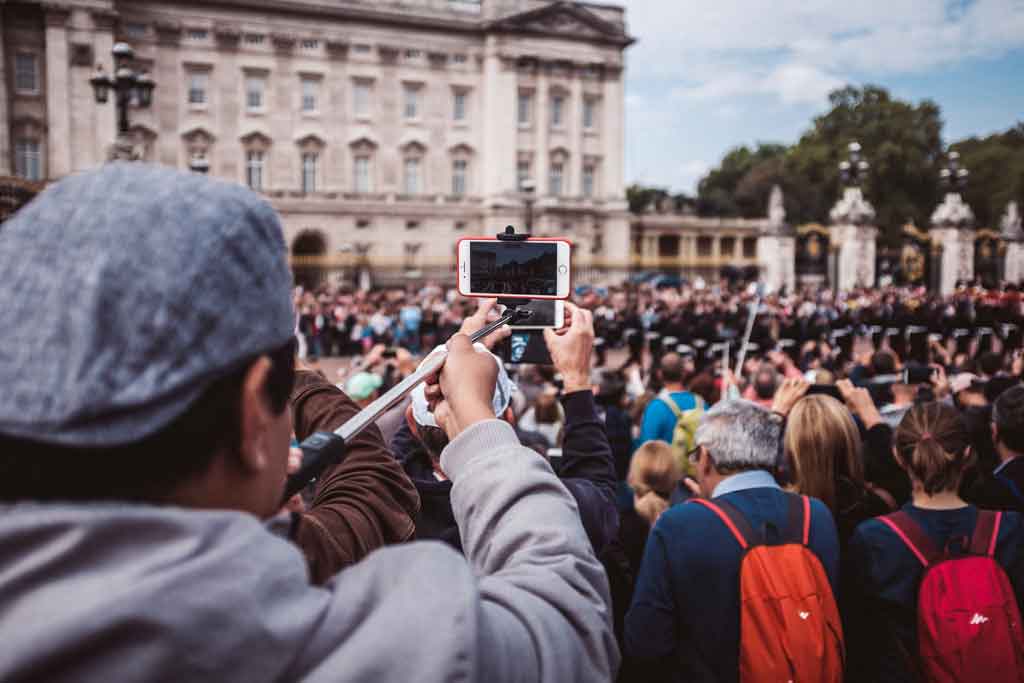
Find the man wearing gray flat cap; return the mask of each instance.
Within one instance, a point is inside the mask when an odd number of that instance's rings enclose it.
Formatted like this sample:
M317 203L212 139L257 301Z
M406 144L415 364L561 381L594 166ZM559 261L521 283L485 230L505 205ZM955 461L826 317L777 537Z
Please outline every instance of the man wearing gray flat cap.
M451 440L442 455L466 559L440 544L416 542L372 550L408 538L418 501L406 477L385 460L375 428L354 439L344 466L322 477L311 510L286 524L276 515L286 474L290 434L333 428L356 412L346 396L294 367L291 281L279 219L267 202L241 186L155 166L116 163L57 182L0 228L0 415L0 680L93 681L326 681L598 681L612 678L619 659L609 620L607 581L585 535L572 499L539 456L519 444L511 427L495 419L490 401L496 376L493 360L480 358L463 335L453 338L445 368L432 382L433 410Z

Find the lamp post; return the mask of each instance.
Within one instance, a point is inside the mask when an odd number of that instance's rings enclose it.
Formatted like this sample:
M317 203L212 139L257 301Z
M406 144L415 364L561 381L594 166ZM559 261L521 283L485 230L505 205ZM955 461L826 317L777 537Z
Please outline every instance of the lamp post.
M128 43L119 42L113 46L114 70L112 76L107 74L101 64L97 64L94 74L90 80L97 103L102 105L108 102L112 90L118 115L118 138L111 157L132 159L131 144L128 139L129 125L128 110L133 101L139 108L149 108L152 104L152 99L155 83L145 70L137 71L129 66L134 57L134 51Z
M860 186L866 180L870 165L861 155L861 146L857 141L853 141L848 144L848 159L839 163L839 168L842 181L846 186Z
M531 231L533 220L533 208L535 201L535 185L534 181L530 179L525 179L520 186L520 190L524 196L523 200L525 207L525 232L529 234Z
M959 193L966 189L967 182L969 175L968 169L964 168L960 165L960 154L955 151L949 151L947 158L947 163L939 172L940 182L945 189L949 192Z

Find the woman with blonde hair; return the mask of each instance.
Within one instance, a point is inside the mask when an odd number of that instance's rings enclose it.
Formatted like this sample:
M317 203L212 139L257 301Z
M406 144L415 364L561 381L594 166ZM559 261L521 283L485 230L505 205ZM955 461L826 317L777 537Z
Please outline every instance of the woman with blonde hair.
M627 482L633 493L634 499L633 508L621 513L619 537L632 569L638 570L649 531L659 517L670 505L670 498L683 476L670 444L660 441L647 441L633 454L628 471Z
M982 513L957 495L964 473L975 463L968 431L960 413L948 404L930 403L911 406L896 430L893 456L912 481L912 499L900 512L862 523L849 541L850 593L846 602L851 608L845 617L852 627L847 629L848 661L854 667L847 679L855 681L910 681L922 678L924 661L919 658L918 619L952 619L934 612L919 615L918 591L929 568L945 560L974 555L991 556L1008 575L1019 607L1024 593L1024 527L1018 512ZM980 675L973 680L1005 680L995 675L1005 669L966 640L954 655ZM964 613L964 622L950 625L961 633L1000 623L995 610L1010 615L1003 605L983 615ZM982 635L987 642L998 642L999 632L989 631ZM962 588L955 588L945 594L952 600ZM935 602L921 601L921 609Z
M830 509L836 522L841 548L845 548L846 543L860 522L891 511L895 506L886 500L887 496L865 482L862 456L862 444L859 431L848 409L832 396L816 394L799 399L789 411L784 436L784 454L792 476L794 488L802 494L820 499Z

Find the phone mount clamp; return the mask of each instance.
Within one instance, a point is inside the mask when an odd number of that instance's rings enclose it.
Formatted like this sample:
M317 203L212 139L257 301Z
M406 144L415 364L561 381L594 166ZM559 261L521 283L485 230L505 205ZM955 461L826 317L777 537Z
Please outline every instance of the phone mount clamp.
M288 476L282 503L288 500L322 475L326 469L342 461L345 455L346 443L376 421L382 415L403 400L415 387L440 370L447 355L446 350L429 355L416 370L339 427L333 432L315 432L298 445L303 454L301 465L297 471ZM469 336L473 343L483 339L504 325L517 322L530 316L531 312L517 308L528 302L528 299L505 299L499 298L497 302L507 307L498 319ZM497 239L504 241L524 241L529 238L529 234L517 234L512 226L507 226L504 233L497 235Z

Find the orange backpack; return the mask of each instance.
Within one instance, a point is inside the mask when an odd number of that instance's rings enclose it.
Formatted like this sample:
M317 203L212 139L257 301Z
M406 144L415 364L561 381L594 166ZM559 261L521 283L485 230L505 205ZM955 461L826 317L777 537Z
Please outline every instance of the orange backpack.
M819 559L808 547L810 524L810 500L805 496L790 495L788 526L781 534L781 543L769 544L765 530L756 534L743 515L733 506L723 501L713 503L704 499L691 499L715 512L744 550L740 568L740 625L739 680L743 683L841 683L843 678L844 650L841 620L827 576Z

